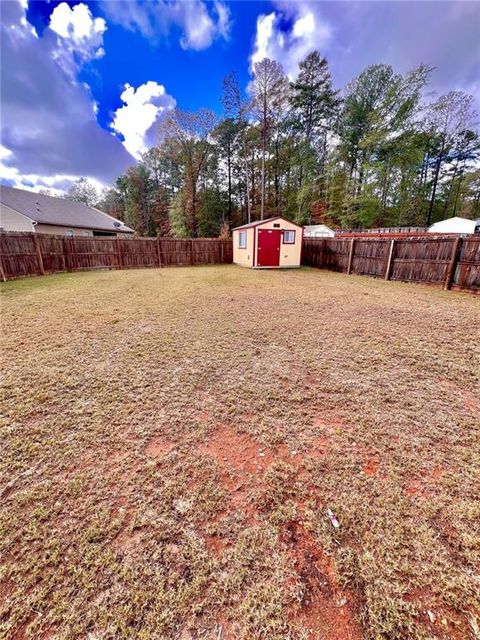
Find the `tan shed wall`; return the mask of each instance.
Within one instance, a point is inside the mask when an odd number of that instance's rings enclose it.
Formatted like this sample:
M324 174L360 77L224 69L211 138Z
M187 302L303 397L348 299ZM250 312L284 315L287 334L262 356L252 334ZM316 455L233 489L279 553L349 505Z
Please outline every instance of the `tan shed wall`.
M295 230L295 244L284 244L281 240L280 249L279 267L296 267L300 266L302 239L302 229L293 224L288 221L280 220L274 220L258 226L256 229L278 229L273 225L280 223L280 230ZM257 240L256 246L258 246L258 242Z
M35 230L31 220L22 214L5 205L0 203L0 226L4 231L25 232L31 232Z
M247 245L246 249L241 249L238 247L239 237L239 230L234 230L232 235L233 245L233 263L243 266L251 267L253 266L254 234L254 228L246 228L247 236Z

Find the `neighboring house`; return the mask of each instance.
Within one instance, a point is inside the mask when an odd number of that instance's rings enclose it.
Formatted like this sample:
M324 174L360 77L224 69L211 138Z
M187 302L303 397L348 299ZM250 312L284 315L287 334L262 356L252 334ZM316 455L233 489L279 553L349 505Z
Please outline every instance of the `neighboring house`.
M330 228L326 225L322 224L312 225L304 226L304 237L308 238L323 237L335 237L335 232Z
M428 232L433 233L464 234L480 234L480 219L476 220L471 220L460 217L453 217L434 223L429 227Z
M278 216L272 218L258 221L235 228L232 233L233 237L233 262L239 265L254 268L267 268L300 267L302 240L302 227Z
M93 207L66 199L44 195L29 191L0 185L0 231L18 231L65 235L70 236L118 236L134 234L133 230L120 221L108 215Z

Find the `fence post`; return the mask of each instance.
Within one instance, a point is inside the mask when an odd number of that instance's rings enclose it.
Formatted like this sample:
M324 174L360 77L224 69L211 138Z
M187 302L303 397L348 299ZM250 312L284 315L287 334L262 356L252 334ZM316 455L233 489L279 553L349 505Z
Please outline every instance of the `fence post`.
M38 264L40 273L41 275L45 275L44 265L43 261L43 257L41 251L38 237L34 231L32 235L34 246L36 251Z
M191 239L189 243L190 249L190 265L193 266L194 264L193 246L193 239Z
M455 274L455 270L459 255L459 250L461 238L460 237L456 237L453 243L451 256L448 266L444 285L444 289L447 290L451 288L452 282Z
M393 261L395 243L395 239L392 239L390 245L389 253L386 267L385 276L385 280L389 280L390 279L391 269Z
M162 265L161 246L161 240L159 236L157 239L157 251L159 267L161 268L164 265Z
M352 266L354 253L355 239L356 238L352 238L350 244L350 248L348 262L347 270L347 274L351 273Z
M3 252L3 247L0 246L0 276L5 283L7 280L6 275L4 267L2 254ZM2 236L0 233L0 244L2 244Z
M70 252L68 246L68 242L69 238L70 237L66 236L62 238L63 254L63 260L66 272L67 271L71 271L71 267Z
M121 239L117 236L116 240L117 242L117 252L118 266L121 270L122 269L124 265L123 254L121 247Z

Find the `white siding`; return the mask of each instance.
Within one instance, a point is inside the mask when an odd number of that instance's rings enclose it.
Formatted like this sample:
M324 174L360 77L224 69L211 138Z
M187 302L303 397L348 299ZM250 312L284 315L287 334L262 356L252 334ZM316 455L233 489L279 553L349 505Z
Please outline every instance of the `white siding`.
M73 227L54 225L49 225L38 223L35 228L35 232L39 233L54 234L58 235L83 236L93 236L93 232L92 230Z

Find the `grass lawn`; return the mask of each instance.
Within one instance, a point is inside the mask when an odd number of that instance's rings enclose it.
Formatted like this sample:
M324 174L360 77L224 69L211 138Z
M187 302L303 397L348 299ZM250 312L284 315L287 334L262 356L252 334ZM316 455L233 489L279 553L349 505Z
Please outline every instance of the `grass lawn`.
M479 639L480 635L480 500L479 299L467 294L315 270L258 272L230 266L69 274L21 280L2 285L2 419L0 435L0 638L239 640ZM326 510L336 513L340 527L333 527Z

